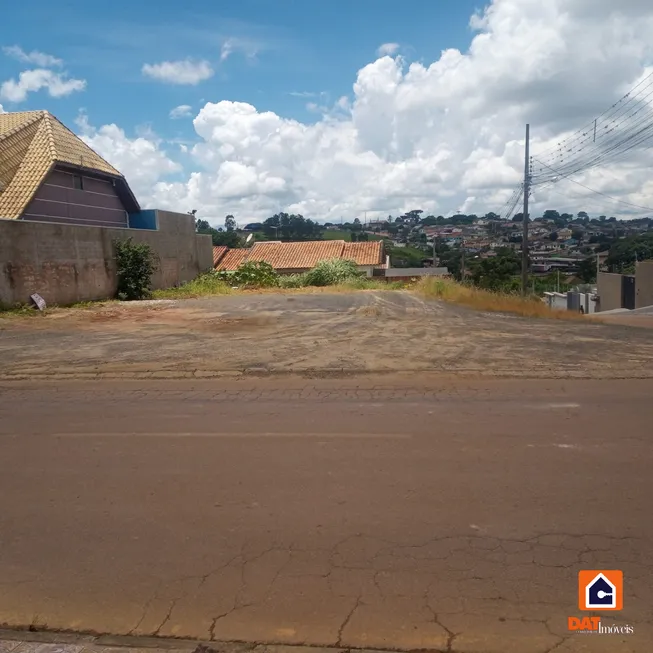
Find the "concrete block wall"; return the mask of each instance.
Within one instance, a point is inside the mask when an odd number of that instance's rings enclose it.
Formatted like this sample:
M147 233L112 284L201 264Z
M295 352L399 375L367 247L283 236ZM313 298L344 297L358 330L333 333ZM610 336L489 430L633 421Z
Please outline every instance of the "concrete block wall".
M635 308L641 308L653 305L653 261L638 262L636 270L636 289Z
M597 287L597 293L599 297L599 311L604 311L622 308L622 275L618 274L606 273L601 272L598 274Z
M195 278L198 274L212 269L212 244L210 236L195 234L193 216L163 211L158 211L158 230L95 227L0 219L0 303L7 305L28 302L31 294L38 293L50 304L65 304L115 297L117 282L113 242L131 237L135 241L149 244L157 256L158 268L152 279L152 289L172 287Z

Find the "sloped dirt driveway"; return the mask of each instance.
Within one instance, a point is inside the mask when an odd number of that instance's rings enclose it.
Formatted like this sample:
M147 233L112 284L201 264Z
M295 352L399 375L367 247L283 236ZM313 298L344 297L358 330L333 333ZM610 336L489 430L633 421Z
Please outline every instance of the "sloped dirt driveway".
M61 309L44 316L0 318L0 378L208 378L221 375L293 373L327 375L424 371L489 376L609 378L644 378L653 376L653 331L619 325L551 320L532 320L504 314L484 313L435 301L426 301L406 291L361 291L349 293L251 294L168 302L109 303L88 309Z

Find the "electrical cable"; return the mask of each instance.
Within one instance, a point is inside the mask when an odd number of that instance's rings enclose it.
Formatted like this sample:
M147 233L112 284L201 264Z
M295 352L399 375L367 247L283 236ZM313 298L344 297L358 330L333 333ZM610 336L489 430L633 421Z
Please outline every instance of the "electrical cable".
M590 191L595 194L603 196L613 201L627 205L633 207L642 209L653 212L653 207L648 207L631 203L614 197L600 191L591 188L582 183L575 180L568 178L570 177L566 175L561 177L561 179L571 182L580 186ZM550 169L557 172L552 168ZM541 188L543 189L547 187Z

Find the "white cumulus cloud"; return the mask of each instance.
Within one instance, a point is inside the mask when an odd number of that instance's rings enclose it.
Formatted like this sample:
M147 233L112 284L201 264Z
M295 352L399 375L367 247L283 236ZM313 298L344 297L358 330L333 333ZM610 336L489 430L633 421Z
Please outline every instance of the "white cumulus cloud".
M175 61L166 61L154 64L144 64L142 68L142 73L147 76L156 80L169 83L183 85L196 85L212 77L214 73L214 71L209 62L205 60L194 61L190 59Z
M470 18L474 34L466 51L447 49L433 62L410 62L387 51L352 75L352 91L311 123L290 119L245 103L226 100L205 103L193 121L198 141L188 154L187 178L171 182L158 178L150 194L158 205L178 209L197 208L203 216L220 222L228 212L243 220L262 219L282 209L321 219L353 218L366 210L378 215L419 208L439 215L462 209L481 213L500 210L523 174L523 135L525 122L531 122L533 155L582 126L609 107L640 80L653 56L653 5L645 0L493 0L485 11ZM577 176L583 184L639 205L653 206L653 183L649 182L653 159L648 151L639 151L623 162ZM534 209L555 208L621 215L629 211L564 180L555 186L534 191Z
M26 52L19 46L15 45L3 47L3 51L6 55L24 63L32 64L42 68L61 66L64 62L60 59L48 54L37 51Z
M162 148L162 142L148 130L146 136L128 137L124 130L113 124L104 125L97 129L90 124L86 115L82 112L76 121L82 140L103 157L124 175L142 206L147 207L152 205L153 192L155 185L162 177L179 172L182 167L171 159Z
M389 42L381 45L377 50L377 56L391 56L395 54L399 49L400 47L399 43Z
M84 90L86 86L86 80L70 78L65 74L56 73L47 69L36 69L20 72L18 79L5 80L0 87L0 98L12 102L23 102L29 93L45 89L51 97L59 98L75 92Z
M192 115L192 107L189 105L180 105L170 110L169 117L172 119L177 119L185 117L188 117Z
M222 43L220 55L220 61L223 62L227 60L233 53L242 53L247 59L251 60L255 59L260 47L257 43L251 40L238 37L230 37Z

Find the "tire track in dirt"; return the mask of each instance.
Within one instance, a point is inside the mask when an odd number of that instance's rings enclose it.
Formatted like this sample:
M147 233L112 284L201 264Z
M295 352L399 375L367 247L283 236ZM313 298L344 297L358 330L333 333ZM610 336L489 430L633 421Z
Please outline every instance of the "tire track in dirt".
M0 375L86 371L91 373L160 370L191 375L197 371L305 372L310 371L434 371L525 376L640 377L653 374L653 331L598 323L528 319L499 313L483 313L441 302L425 300L405 291L363 291L347 293L283 294L252 294L179 301L161 306L109 304L86 310L59 310L42 317L0 319Z

